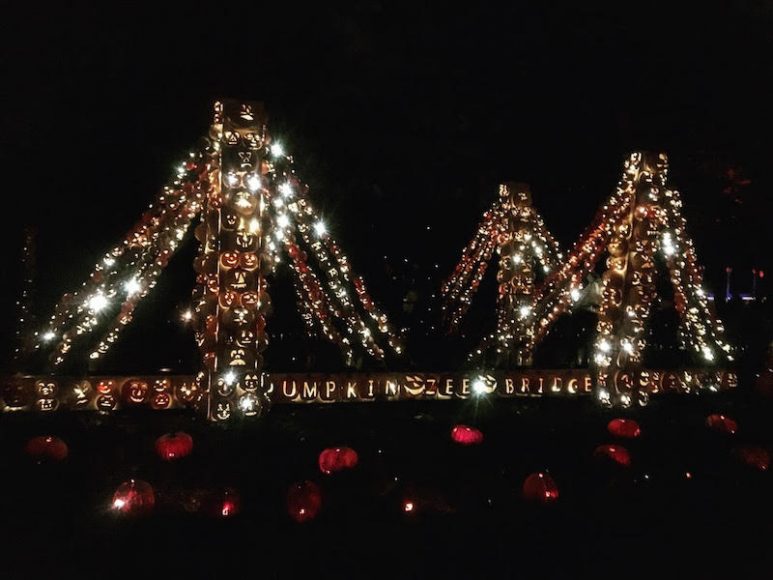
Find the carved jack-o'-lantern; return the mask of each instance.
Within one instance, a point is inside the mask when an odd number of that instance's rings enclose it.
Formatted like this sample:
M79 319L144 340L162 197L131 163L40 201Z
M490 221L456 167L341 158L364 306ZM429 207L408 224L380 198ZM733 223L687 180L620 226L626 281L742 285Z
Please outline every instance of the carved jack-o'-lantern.
M231 416L232 412L232 407L229 401L218 400L215 405L214 415L217 420L224 421L228 420Z
M218 377L215 384L215 387L218 394L224 397L228 397L234 393L236 386L236 381L232 380L227 380L223 377Z
M356 467L358 463L358 455L356 451L349 447L337 447L323 450L320 454L318 460L319 467L322 472L329 475L336 472Z
M253 373L249 373L244 376L242 383L242 387L247 391L255 391L259 388L260 384L260 378L258 374Z
M57 409L59 405L58 399L51 397L45 397L39 399L35 402L35 406L36 410L43 412L48 412L53 411Z
M223 252L220 257L220 261L223 267L228 268L232 268L236 267L239 263L240 256L238 252Z
M244 191L240 191L235 196L234 201L234 205L239 213L249 216L253 214L257 208L258 202L256 197L248 192Z
M58 387L56 383L52 381L44 381L42 380L35 383L35 387L36 393L38 397L43 398L54 397L58 391Z
M71 393L69 399L70 405L75 408L81 408L87 406L91 398L92 392L92 388L89 382L84 380L72 385Z
M217 294L219 290L219 282L218 278L216 274L209 274L206 278L205 285L209 293L213 294Z
M179 401L185 404L191 404L197 399L199 392L198 384L194 381L190 382L185 381L177 385L176 390L176 394Z
M98 394L104 395L113 394L115 389L115 382L111 380L103 380L98 383L96 389Z
M247 365L245 349L237 347L228 350L228 366L243 366Z
M170 408L172 401L172 396L167 392L158 392L153 395L151 399L151 407L157 410Z
M257 239L255 235L244 231L240 231L237 235L236 239L236 243L238 248L243 251L249 251L253 250Z
M226 281L230 289L238 291L242 291L248 288L247 274L242 268L234 268L226 273Z
M258 303L258 293L253 291L249 291L241 294L241 305L246 308L251 309L255 308Z
M224 291L219 294L219 304L221 308L226 309L233 307L236 304L238 295L234 292L230 291Z
M156 379L153 384L153 392L163 392L171 390L171 380L164 378L162 379Z
M238 333L235 339L235 344L240 347L247 347L252 345L255 341L255 336L254 332L249 329L241 329Z
M105 413L109 412L113 410L117 407L118 399L112 394L102 394L97 397L96 402L96 406L98 411Z
M238 328L242 328L249 327L254 317L251 311L244 308L234 308L232 311L232 316L230 317L230 321L234 326Z
M242 268L246 270L251 271L256 269L258 265L258 255L254 252L246 252L241 254L240 259L240 264Z
M147 401L149 393L148 382L138 379L132 379L126 382L122 389L122 393L125 403L137 405L143 404Z
M221 213L222 218L221 221L222 228L227 231L232 230L236 228L239 221L239 217L235 212L228 210L223 210Z

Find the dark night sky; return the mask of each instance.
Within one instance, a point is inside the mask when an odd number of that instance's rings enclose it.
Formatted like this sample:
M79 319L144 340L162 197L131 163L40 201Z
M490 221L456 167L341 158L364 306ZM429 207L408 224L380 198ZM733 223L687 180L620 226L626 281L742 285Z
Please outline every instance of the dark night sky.
M79 285L99 256L131 225L171 173L171 169L207 129L212 100L225 95L265 101L273 130L296 156L298 167L358 269L371 281L373 295L391 309L398 308L407 283L388 284L383 255L395 262L406 258L437 286L450 269L501 179L530 181L547 224L564 244L570 245L614 186L624 155L633 148L663 149L670 154L673 181L683 192L693 235L713 286L720 284L726 263L740 271L770 266L771 158L773 47L773 2L732 2L675 9L674 3L621 3L612 11L588 3L510 3L506 8L463 5L380 2L297 4L253 1L178 5L104 2L4 3L0 35L1 159L5 171L3 336L9 338L22 226L30 224L40 227L37 312L47 317L56 296ZM169 309L187 296L192 275L178 262L158 290L169 298L156 299L157 316L171 316ZM752 182L728 193L730 171ZM158 324L152 309L133 341Z

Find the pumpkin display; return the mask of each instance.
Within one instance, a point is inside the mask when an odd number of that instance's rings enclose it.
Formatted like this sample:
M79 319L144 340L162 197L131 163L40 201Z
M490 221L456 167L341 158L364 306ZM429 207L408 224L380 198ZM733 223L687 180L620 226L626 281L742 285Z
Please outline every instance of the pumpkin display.
M322 493L318 485L311 481L303 481L291 485L288 491L286 500L288 513L292 519L299 523L303 523L314 519L318 514L322 506Z
M67 444L60 438L53 436L37 436L28 440L24 448L26 454L34 459L38 461L45 461L58 462L67 458L69 452Z
M357 453L354 449L347 447L337 447L333 448L327 448L320 453L318 460L319 467L322 472L328 475L341 471L354 468L358 463L359 458Z
M549 474L542 472L537 472L529 475L525 480L523 484L522 495L525 500L545 504L549 504L558 500L559 496L559 492L558 487L553 479Z
M191 454L193 447L193 440L191 436L184 432L179 432L175 433L170 433L162 435L156 439L155 448L157 454L163 461L172 461L186 457Z
M707 427L717 432L732 435L738 431L738 423L733 419L722 414L712 414L707 417L706 422Z
M599 460L608 462L625 467L629 467L631 464L631 458L630 454L626 448L620 445L610 444L606 444L600 445L594 450L594 457Z
M610 421L607 426L608 432L615 437L631 439L634 438L638 438L641 434L641 430L639 424L635 420L622 418L617 418Z
M453 441L461 445L469 446L470 445L476 445L482 443L484 438L483 434L479 429L465 425L460 424L453 427L451 431L451 437Z
M141 480L132 479L121 484L116 490L113 496L111 505L114 512L122 515L131 516L140 516L149 514L153 510L155 503L155 494L152 486L148 483Z

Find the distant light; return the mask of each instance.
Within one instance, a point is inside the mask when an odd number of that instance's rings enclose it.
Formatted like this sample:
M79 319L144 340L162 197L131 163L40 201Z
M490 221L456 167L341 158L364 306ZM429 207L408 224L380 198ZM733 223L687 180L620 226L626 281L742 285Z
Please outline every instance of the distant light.
M289 226L290 222L289 217L285 214L281 214L277 216L277 225L281 228L285 228Z
M56 335L52 330L48 330L41 335L41 339L46 342L50 342L52 340L56 337Z
M226 385L230 386L233 385L236 380L236 373L232 371L228 371L223 375L223 379Z
M87 306L91 311L95 312L99 312L106 308L109 304L109 300L102 293L98 293L89 298L87 302Z
M106 256L103 260L103 264L108 268L113 266L116 262L115 258L111 256Z
M279 192L283 197L288 198L293 195L293 190L292 186L289 182L285 182L279 185Z
M284 205L284 201L282 197L274 197L273 202L273 204L277 209L282 207Z
M704 358L708 361L713 361L715 357L713 352L709 347L705 346L703 347L702 348L702 353Z
M579 300L581 296L581 292L579 288L572 288L570 295L573 302L577 302Z
M522 263L523 259L521 255L522 254L514 254L512 259L514 263L514 264L518 264Z
M599 342L598 347L600 351L605 353L609 353L611 349L611 346L609 342L605 340L603 340Z
M251 174L247 177L246 182L248 189L253 193L257 192L261 186L261 181L259 177L255 174Z
M142 287L139 281L135 278L132 278L124 283L124 289L128 296L132 296L140 291Z
M284 149L281 143L277 142L278 143L274 143L271 147L271 153L273 157L277 158L285 155Z
M531 312L531 307L526 305L524 305L519 308L519 313L521 318L526 318Z
M260 229L260 223L258 219L254 218L250 221L249 226L249 232L255 234L253 233L257 233Z
M314 228L316 235L320 237L325 235L327 233L327 229L325 224L321 219L314 224Z
M193 316L193 312L189 309L184 311L183 311L181 315L181 319L185 322L189 322L192 320Z
M404 512L409 513L414 511L415 507L414 503L411 501L405 501L403 504L403 508Z
M624 340L620 343L624 351L629 354L632 354L634 350L633 344L629 341L628 340Z

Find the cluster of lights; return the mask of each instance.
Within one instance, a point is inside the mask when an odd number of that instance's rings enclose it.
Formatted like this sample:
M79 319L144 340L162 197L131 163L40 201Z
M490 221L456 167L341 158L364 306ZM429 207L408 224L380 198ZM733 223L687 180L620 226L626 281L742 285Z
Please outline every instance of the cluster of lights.
M457 329L471 302L494 251L499 255L497 318L497 330L484 338L478 349L471 353L470 358L479 358L493 350L496 355L496 364L528 365L531 361L530 346L533 333L534 289L539 267L543 277L556 267L561 255L560 246L547 229L542 219L531 204L531 196L527 186L503 184L500 188L498 199L490 210L486 212L474 238L465 249L452 275L443 285L441 290L445 297L444 310L452 331Z
M191 222L200 210L203 202L202 188L199 178L204 170L201 154L191 153L188 160L179 166L173 182L166 186L122 241L111 249L97 263L89 278L78 291L64 296L56 306L47 328L38 335L40 340L39 349L54 344L51 358L55 366L63 363L75 344L76 339L86 337L112 318L112 322L88 356L93 360L105 354L116 340L122 328L131 321L133 309L156 283L156 279L177 249Z
M213 132L225 155L217 148L210 153L208 183L212 183L203 212L203 231L198 262L202 265L194 298L197 338L207 370L201 377L210 393L210 415L217 420L227 420L236 410L247 416L259 414L266 400L262 391L262 351L267 347L265 320L270 308L266 276L281 262L281 252L286 253L294 279L300 313L311 334L318 334L340 346L348 364L354 361L354 348L359 344L367 354L380 359L385 357L384 342L398 354L402 348L385 315L375 306L360 278L353 275L348 260L331 235L325 222L315 211L307 195L307 188L297 178L283 146L271 140L265 130L250 122L242 124L237 118L252 121L255 115L242 116L238 110L223 113L222 105L216 114Z

